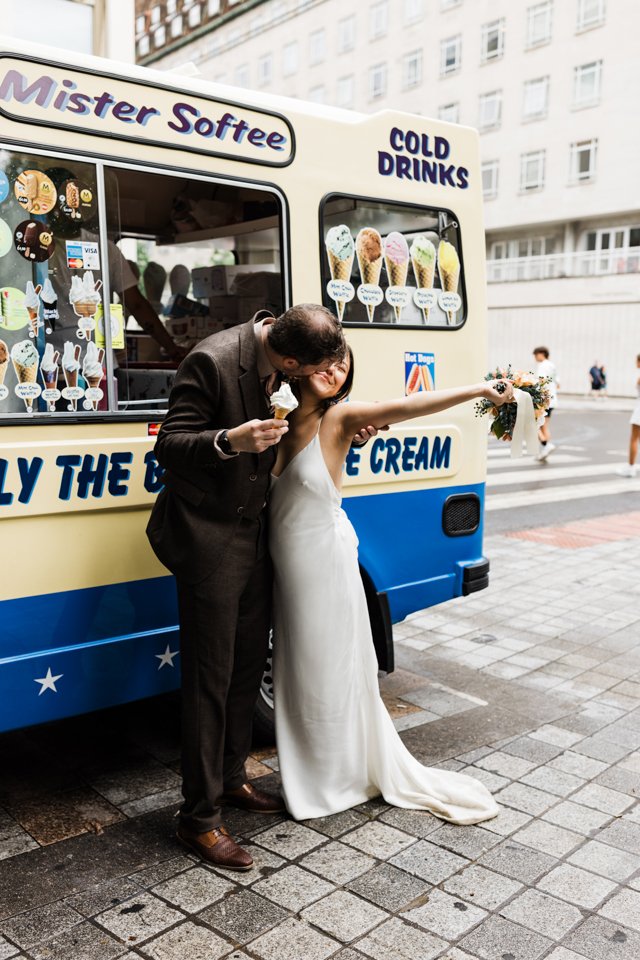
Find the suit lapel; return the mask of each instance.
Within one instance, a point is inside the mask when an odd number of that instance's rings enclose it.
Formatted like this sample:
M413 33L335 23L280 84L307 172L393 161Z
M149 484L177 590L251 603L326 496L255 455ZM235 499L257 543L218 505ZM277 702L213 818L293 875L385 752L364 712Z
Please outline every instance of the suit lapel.
M263 419L268 411L267 402L258 376L254 328L256 317L240 327L239 340L239 364L241 370L238 381L247 420L258 418Z

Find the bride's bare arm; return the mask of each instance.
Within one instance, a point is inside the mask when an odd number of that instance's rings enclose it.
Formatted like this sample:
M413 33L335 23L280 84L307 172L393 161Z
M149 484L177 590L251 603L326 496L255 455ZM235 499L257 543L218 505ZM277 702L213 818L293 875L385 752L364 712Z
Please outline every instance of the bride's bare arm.
M380 428L386 425L440 412L469 400L487 398L498 406L513 399L513 387L508 381L483 381L479 383L451 389L416 393L409 396L388 401L374 402L352 402L335 405L333 415L339 422L340 429L344 437L352 438L354 433L367 424ZM495 386L504 383L504 391L500 392Z

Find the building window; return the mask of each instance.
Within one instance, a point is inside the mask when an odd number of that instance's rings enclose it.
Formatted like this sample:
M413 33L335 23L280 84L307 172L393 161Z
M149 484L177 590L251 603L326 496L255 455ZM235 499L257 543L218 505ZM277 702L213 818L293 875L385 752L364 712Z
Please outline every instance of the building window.
M353 50L355 46L356 28L356 19L354 14L338 22L338 53L345 53Z
M258 82L260 86L265 86L271 83L273 71L273 59L271 53L260 58L258 62Z
M407 25L415 23L422 19L423 13L423 0L404 0L404 23Z
M136 19L136 34L138 35L144 33L146 29L146 16L138 16Z
M355 84L353 75L337 79L337 105L343 108L352 108L354 101Z
M479 103L479 129L484 130L495 129L500 125L501 119L502 91L494 91L480 96Z
M440 76L450 75L460 69L461 63L461 36L459 35L441 41L440 48L441 55L440 58Z
M324 29L320 29L310 34L309 43L309 59L310 65L316 65L324 61L326 54L326 34Z
M318 85L309 90L309 100L316 103L321 104L326 103L326 89L324 85Z
M578 0L577 29L579 31L589 29L593 27L601 25L605 19L605 0Z
M578 142L571 144L570 157L570 182L574 183L591 180L595 177L596 169L597 149L598 143L597 139Z
M150 51L150 44L149 35L144 35L146 36L142 36L138 42L138 55L142 57L146 56Z
M444 10L457 6L461 4L462 0L441 0L441 9Z
M524 87L523 118L526 120L539 119L546 116L548 109L549 87L549 76L525 82Z
M166 0L166 16L169 17L176 13L177 7L177 0Z
M498 190L498 184L499 160L492 160L483 163L481 168L483 196L486 199L496 198Z
M182 16L178 16L174 17L170 24L170 32L172 38L177 38L182 34L183 24Z
M388 30L388 5L387 0L380 0L371 7L369 27L370 39L373 40L380 38L386 35Z
M504 53L504 34L505 36L504 18L484 25L482 28L481 53L481 62L485 62L498 59L502 57Z
M208 0L208 14L210 17L218 15L221 7L220 0Z
M190 27L194 27L198 26L201 22L202 14L202 7L198 4L190 9L188 13L188 23Z
M166 29L164 25L162 25L156 29L154 33L154 44L156 48L162 47L166 42Z
M454 102L449 104L441 105L438 109L438 119L442 121L453 123L459 123L459 102Z
M527 8L527 37L526 44L529 49L546 43L551 40L552 22L552 12L553 6L551 0L545 0L545 2L535 4Z
M545 177L545 150L530 152L521 155L520 172L520 189L525 192L542 189L544 185Z
M405 55L403 59L403 89L410 89L419 85L422 81L422 50Z
M382 97L386 94L387 84L387 64L378 64L370 68L369 73L369 89L370 99L374 100Z
M298 41L292 41L284 46L283 51L283 77L291 76L297 72L298 66Z
M157 5L151 8L151 25L155 26L159 24L162 18L162 12L160 7L161 6Z
M234 84L240 87L249 87L250 77L249 68L248 64L243 64L235 68L234 77Z
M600 99L601 80L602 68L602 60L579 66L574 69L574 79L573 102L574 108L578 108L592 106L598 103Z

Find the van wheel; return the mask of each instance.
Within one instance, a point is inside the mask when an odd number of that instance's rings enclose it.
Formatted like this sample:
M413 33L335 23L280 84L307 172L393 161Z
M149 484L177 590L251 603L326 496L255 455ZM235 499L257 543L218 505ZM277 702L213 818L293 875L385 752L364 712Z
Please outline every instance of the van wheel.
M255 743L265 746L275 744L275 731L274 708L272 665L273 633L271 632L269 640L269 655L261 683L260 690L253 717L253 738Z

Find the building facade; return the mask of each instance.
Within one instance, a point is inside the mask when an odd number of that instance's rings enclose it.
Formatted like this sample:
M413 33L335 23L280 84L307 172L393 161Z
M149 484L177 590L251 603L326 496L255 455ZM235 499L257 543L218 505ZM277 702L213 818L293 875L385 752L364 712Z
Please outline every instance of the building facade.
M530 367L532 347L542 344L549 346L565 391L586 392L588 367L596 360L607 368L611 393L625 395L634 392L636 355L640 350L640 192L634 183L640 164L640 138L634 133L639 81L636 49L640 10L635 0L379 0L363 5L356 0L136 0L136 46L139 63L180 71L188 62L211 81L317 101L363 112L393 107L475 127L480 131L483 162L492 361Z
M1 33L34 41L73 52L90 54L130 62L134 62L136 50L134 40L134 0L30 0L26 3L21 3L17 0L3 0ZM41 26L34 31L34 24Z

